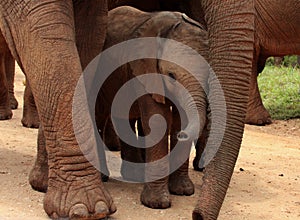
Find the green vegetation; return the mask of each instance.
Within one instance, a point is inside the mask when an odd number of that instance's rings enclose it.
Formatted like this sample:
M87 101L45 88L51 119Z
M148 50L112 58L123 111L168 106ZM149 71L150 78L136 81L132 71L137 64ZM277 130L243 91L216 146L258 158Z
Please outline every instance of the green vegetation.
M271 115L272 119L287 119L300 117L300 68L295 68L290 65L287 67L275 67L267 64L264 70L259 76L258 79L258 83L262 99L265 106Z
M291 67L296 67L296 65L299 65L297 61L297 57L296 55L292 55L290 56L284 56L284 57L283 61L281 65L287 67L293 66ZM266 62L266 66L273 66L274 64L274 57L269 57L271 58L268 58Z

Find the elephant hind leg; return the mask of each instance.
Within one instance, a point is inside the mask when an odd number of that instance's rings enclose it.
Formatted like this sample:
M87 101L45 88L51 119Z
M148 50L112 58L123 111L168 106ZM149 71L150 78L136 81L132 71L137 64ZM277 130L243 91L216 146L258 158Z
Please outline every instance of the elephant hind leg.
M8 88L10 104L11 109L17 109L18 107L18 102L14 95L14 86L15 68L15 61L10 52L7 47L7 49L4 55L5 59L4 62L6 75L8 84Z
M4 59L5 59L3 55L0 50L0 120L4 120L11 119L13 114L10 107L10 102L8 88L8 84L5 72L5 64Z
M33 128L38 128L40 123L38 114L34 99L30 86L28 80L26 80L26 85L24 94L23 115L21 122L24 127Z
M256 69L258 69L254 67L255 72L253 72L251 76L250 87L249 102L248 100L247 112L245 120L245 123L255 125L264 125L271 124L272 122L271 117L269 113L264 106L260 95L257 80L257 74Z
M0 33L0 120L4 120L9 119L12 117L12 113L11 109L16 109L18 104L13 94L13 90L14 70L14 61L11 55L7 45L1 32Z
M267 125L272 123L272 121L271 117L269 113L265 108L261 101L257 100L258 98L252 102L248 105L248 109L245 121L246 124L264 126L262 125Z

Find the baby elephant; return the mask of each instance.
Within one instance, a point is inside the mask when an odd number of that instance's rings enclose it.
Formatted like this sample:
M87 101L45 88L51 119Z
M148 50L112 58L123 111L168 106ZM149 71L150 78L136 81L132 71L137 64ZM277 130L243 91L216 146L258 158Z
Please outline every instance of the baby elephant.
M105 49L127 40L149 37L157 37L157 45L147 49L153 49L157 54L157 58L135 60L120 67L108 78L101 88L97 99L96 110L96 120L99 130L104 131L106 122L110 116L117 122L130 121L134 131L134 122L139 119L142 129L141 134L146 136L159 131L155 128L160 127L160 120L151 120L153 115L158 114L164 117L167 123L166 130L161 139L151 147L145 149L144 155L135 154L139 149L128 146L123 142L121 151L122 159L131 161L146 162L145 169L143 172L145 183L141 198L141 202L145 205L152 208L168 208L171 204L169 192L180 195L191 195L194 191L194 186L188 175L188 160L191 144L200 135L206 120L207 99L203 86L197 79L201 78L203 83L207 83L209 68L204 59L195 61L189 59L191 51L175 47L171 55L187 61L190 69L196 70L197 77L178 64L158 58L161 57L168 57L169 49L172 45L163 39L170 39L192 48L194 52L206 57L208 52L207 33L200 24L189 18L185 15L177 12L163 12L147 13L128 6L124 6L109 11L107 36L105 44ZM118 109L121 113L116 112L111 115L111 107L116 94L125 83L134 78L138 78L137 80L147 93L136 100L131 107L129 115L122 114L123 106ZM168 139L169 133L171 138L170 149L172 150L178 142L183 149L175 157L165 161L158 166L148 169L147 164L160 160L169 154ZM133 165L126 164L122 164L121 173L127 179L134 179L134 175L142 172ZM172 173L172 160L179 161L182 157L184 160L176 171ZM143 81L139 77L153 72L155 76ZM185 120L181 120L179 113L185 109ZM190 96L183 93L181 87L184 87ZM158 179L154 178L162 173L167 174ZM133 94L123 94L125 98ZM156 93L150 88L154 86ZM138 53L141 51L132 51ZM123 134L125 132L120 128Z

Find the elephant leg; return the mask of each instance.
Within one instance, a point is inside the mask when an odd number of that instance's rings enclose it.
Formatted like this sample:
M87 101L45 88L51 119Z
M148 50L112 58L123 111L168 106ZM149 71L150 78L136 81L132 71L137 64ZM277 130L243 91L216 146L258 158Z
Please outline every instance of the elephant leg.
M169 176L169 189L170 193L177 195L186 195L188 196L194 194L194 185L190 178L189 177L188 173L189 165L189 157L178 169ZM181 130L180 121L180 116L178 112L174 107L172 110L172 124L170 138L170 142L171 150L173 150L177 143L177 135L180 130ZM192 145L192 143L188 141L187 145ZM186 146L186 149L190 149L190 146ZM183 155L178 155L181 156Z
M45 138L44 133L42 127L39 127L37 144L38 146L37 151L37 155L35 163L30 173L29 178L29 182L33 189L41 192L45 192L47 191L48 183L48 173L49 169L48 164L48 154L47 154Z
M0 120L4 120L11 119L13 114L11 110L10 103L9 92L8 88L8 84L5 71L5 61L4 63L5 58L4 58L3 54L0 53Z
M253 125L264 125L271 124L272 122L271 117L269 113L264 106L260 94L258 86L257 78L258 74L258 59L253 65L253 69L250 80L250 84L249 99L247 109L247 115L246 113L245 123Z
M16 99L14 95L14 86L15 68L15 61L11 54L9 50L7 50L5 56L5 62L6 76L8 84L9 93L10 105L11 109L17 109L18 105L18 101Z
M110 151L120 151L121 149L121 144L120 140L115 132L112 122L110 117L107 117L103 131L103 140L105 144Z
M28 80L26 80L26 85L24 93L23 112L23 116L21 121L24 127L33 128L38 128L40 123L38 114L35 102L31 89L30 84Z
M145 159L146 163L145 172L145 182L144 187L140 197L142 204L148 207L153 208L167 208L171 206L171 202L168 187L169 164L168 160L163 160L163 163L153 163L165 157L168 153L168 134L169 128L168 128L164 135L162 139L156 144L152 147L146 148ZM155 102L150 95L146 95L139 102L142 123L145 136L149 135L151 131L152 132L156 132L157 127L157 131L160 125L159 121L153 122L153 127L150 131L149 123L150 119L153 114L159 114L165 118L168 125L170 125L171 119L170 110L169 106L161 104ZM158 177L164 176L161 178L157 179L157 175ZM151 181L154 178L158 180ZM146 143L147 145L147 138Z
M129 181L140 182L144 182L144 173L145 171L143 166L136 166L136 163L144 163L145 161L143 153L144 149L137 148L130 145L120 139L121 147L121 155L122 161L121 170L121 174L124 179ZM132 131L135 133L135 129L136 119L131 119L129 120ZM127 119L116 119L118 120L117 124L122 123L124 122L121 122ZM127 163L127 162L131 162L132 163ZM122 135L126 135L126 132L125 134Z
M105 128L109 117L102 112L98 109L99 105L99 100L97 100L95 112L95 116L97 129L100 136L104 142L107 147L107 142L106 144L105 140L104 136L108 134L104 134ZM106 156L104 156L102 162L102 166L104 166L105 172L101 172L101 178L103 182L107 182L109 179L109 173L107 165ZM105 155L105 149L103 153ZM101 171L103 171L102 169L101 167Z
M45 137L49 168L47 193L44 198L44 209L51 218L60 219L64 218L77 219L101 219L117 211L111 197L104 187L100 177L100 173L93 165L99 163L95 149L96 137L90 133L94 126L90 123L92 119L88 108L84 99L75 103L80 106L74 111L73 100L77 84L82 72L82 68L76 44L75 34L74 13L87 22L89 32L85 32L86 36L85 45L89 45L88 41L94 37L99 37L99 43L91 46L101 50L106 28L106 1L95 0L77 1L66 0L20 1L6 0L0 2L1 29L7 31L4 35L11 44L9 48L16 48L12 54L16 54L26 72L36 103ZM84 123L76 124L75 118L80 120Z
M0 120L6 120L12 118L13 113L12 113L10 105L9 88L6 72L6 56L8 49L6 45L5 41L1 33L0 34Z

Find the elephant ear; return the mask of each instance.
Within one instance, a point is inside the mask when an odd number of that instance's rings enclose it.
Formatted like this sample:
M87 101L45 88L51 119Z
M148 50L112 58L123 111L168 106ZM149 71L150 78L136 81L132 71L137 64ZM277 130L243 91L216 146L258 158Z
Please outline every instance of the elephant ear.
M159 73L156 77L147 77L147 80L142 80L138 78L140 83L141 83L145 91L152 94L152 98L157 102L160 103L165 104L165 94L163 80ZM130 67L134 76L138 76L149 73L156 74L154 73L158 73L157 64L157 60L151 59L139 59L141 60L137 60L130 63ZM152 92L155 91L155 93Z
M130 63L131 70L134 76L137 76L148 73L157 73L159 77L152 77L149 79L148 77L146 81L141 82L147 92L152 93L152 97L156 102L165 104L165 92L163 78L159 73L158 64L158 60L161 56L161 54L163 47L163 40L158 37L164 38L168 33L180 20L180 14L171 12L159 12L157 13L152 13L150 18L145 22L136 30L134 34L134 38L153 37L157 37L157 40L154 45L147 45L147 48L150 48L152 54L156 54L156 59L141 59ZM152 92L154 87L155 86L155 93Z

